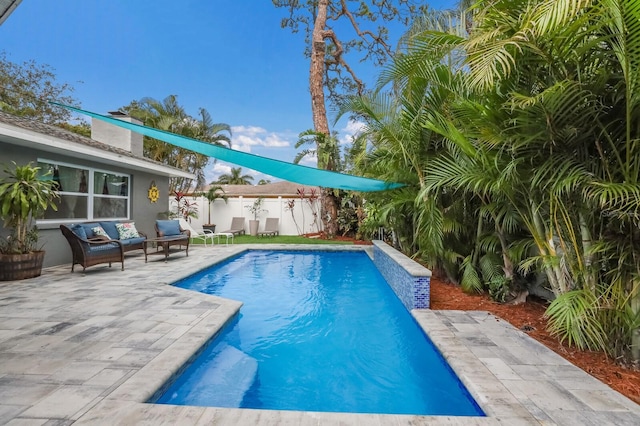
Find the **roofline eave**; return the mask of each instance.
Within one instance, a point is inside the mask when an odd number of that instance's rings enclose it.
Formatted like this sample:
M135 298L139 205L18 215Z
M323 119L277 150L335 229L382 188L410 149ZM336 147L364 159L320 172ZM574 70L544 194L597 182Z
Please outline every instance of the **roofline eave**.
M15 145L27 147L58 154L83 158L103 164L122 167L126 166L133 170L151 173L162 176L192 179L197 178L194 174L138 157L126 155L72 142L56 137L43 134L22 128L9 125L1 122L0 129L0 141Z

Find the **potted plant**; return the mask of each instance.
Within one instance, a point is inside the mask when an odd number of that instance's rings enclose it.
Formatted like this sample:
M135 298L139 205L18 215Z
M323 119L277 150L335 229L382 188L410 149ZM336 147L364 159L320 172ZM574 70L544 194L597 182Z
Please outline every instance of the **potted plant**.
M249 221L249 225L250 235L257 236L259 225L258 215L263 212L267 212L268 210L262 208L262 204L264 200L264 197L259 197L254 200L253 204L247 207L253 215L254 219Z
M216 225L211 222L211 204L217 199L223 199L227 204L228 200L227 197L222 187L218 185L213 185L215 186L211 186L207 192L202 194L209 202L208 215L208 222L205 224L203 224L203 229L208 230L215 233L215 229Z
M49 177L49 173L41 174L40 167L35 167L30 164L19 166L13 161L11 166L5 166L3 170L4 175L0 180L0 216L4 222L4 228L10 232L7 237L0 239L0 281L23 279L40 276L45 253L37 247L38 237L37 227L32 226L32 221L43 216L46 209L58 210L54 202L59 196L56 190L58 183Z

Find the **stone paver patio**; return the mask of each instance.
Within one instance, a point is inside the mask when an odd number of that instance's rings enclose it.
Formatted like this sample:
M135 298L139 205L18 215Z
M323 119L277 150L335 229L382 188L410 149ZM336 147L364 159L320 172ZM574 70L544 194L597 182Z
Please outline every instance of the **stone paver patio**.
M0 282L0 423L12 425L178 424L193 425L217 424L230 425L270 424L313 425L337 424L350 425L406 425L413 424L482 425L506 424L511 425L640 425L640 407L507 323L485 312L440 311L418 310L414 315L486 413L488 417L445 417L280 411L173 406L144 403L237 312L241 303L177 288L168 284L250 247L238 245L212 247L193 246L188 257L181 253L173 254L167 263L160 257L153 257L146 265L142 254L126 256L124 272L118 267L97 266L71 274L69 265L45 269L41 277L17 282ZM359 246L334 246L338 249L362 250Z

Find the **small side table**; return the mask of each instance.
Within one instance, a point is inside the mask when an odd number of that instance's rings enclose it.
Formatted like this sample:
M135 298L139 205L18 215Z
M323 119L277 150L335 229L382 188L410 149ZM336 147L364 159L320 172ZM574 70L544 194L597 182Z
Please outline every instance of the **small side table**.
M226 237L226 245L230 244L229 243L229 239L231 239L231 243L233 244L234 240L234 234L232 233L214 233L213 235L216 239L217 243L220 244L220 237Z

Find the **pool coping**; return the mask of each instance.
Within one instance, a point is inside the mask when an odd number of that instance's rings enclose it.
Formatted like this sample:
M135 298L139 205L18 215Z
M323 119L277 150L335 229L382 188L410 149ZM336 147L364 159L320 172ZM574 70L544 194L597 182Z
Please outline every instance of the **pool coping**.
M640 424L640 406L568 362L521 331L486 312L412 310L412 314L486 413L486 417L423 416L344 413L328 413L171 406L145 403L199 349L235 315L242 303L192 292L166 285L249 249L322 250L368 250L367 246L320 245L261 245L190 247L190 257L175 256L168 262L154 261L147 265L138 257L128 257L126 271L100 270L71 275L67 266L50 268L39 278L0 285L1 319L7 319L0 328L0 396L8 396L0 400L0 419L3 423L41 420L64 421L75 424L127 424L143 422L185 424L394 424ZM72 337L70 328L51 335L33 331L45 324L72 322L75 316L104 332L97 324L100 316L90 317L95 311L108 310L102 306L87 306L88 298L102 291L109 291L111 286L120 293L123 317L140 318L166 333L153 345L173 335L152 359L128 361L98 358L89 350L97 344L86 330ZM99 342L104 351L143 351L132 344L124 346L117 333L142 339L153 333L139 333L134 322L121 324L112 319L108 330L112 335ZM111 371L127 369L128 375L106 386L96 379L100 373L88 378L68 366L82 362ZM146 300L160 296L167 308L136 302L125 308L127 301ZM189 309L170 318L162 316L165 311L176 309L179 303ZM30 390L33 394L16 393L16 386ZM71 340L76 346L73 352L64 347ZM44 306L47 312L36 312L34 306ZM64 350L70 359L57 359ZM47 306L47 300L59 302L55 307ZM54 358L60 365L47 365ZM38 373L28 369L38 365ZM73 353L84 353L79 360ZM136 286L129 285L130 280L136 280ZM191 313L196 306L198 315ZM111 302L118 304L117 296Z

